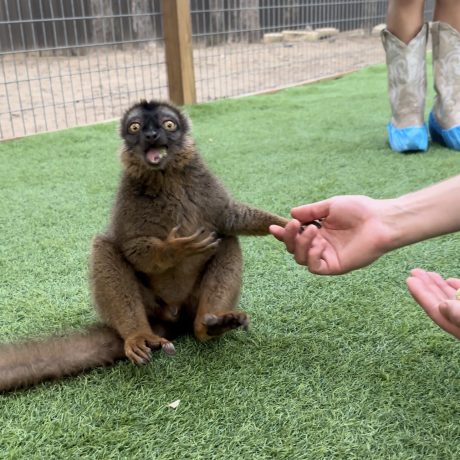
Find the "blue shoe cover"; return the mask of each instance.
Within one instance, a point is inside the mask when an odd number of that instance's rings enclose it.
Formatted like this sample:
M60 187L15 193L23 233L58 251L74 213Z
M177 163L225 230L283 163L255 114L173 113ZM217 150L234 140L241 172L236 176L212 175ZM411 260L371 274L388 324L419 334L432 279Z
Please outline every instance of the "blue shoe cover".
M426 125L418 127L395 128L390 121L387 126L390 147L397 152L402 152L425 151L428 149L428 131Z
M431 137L433 141L452 149L456 150L460 150L460 125L455 126L449 129L443 129L437 121L432 110L429 116L429 128Z

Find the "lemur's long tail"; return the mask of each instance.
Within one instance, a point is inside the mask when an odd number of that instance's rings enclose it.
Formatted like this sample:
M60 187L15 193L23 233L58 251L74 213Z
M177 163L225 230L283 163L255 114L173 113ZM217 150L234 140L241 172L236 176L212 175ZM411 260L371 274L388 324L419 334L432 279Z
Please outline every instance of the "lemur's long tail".
M123 341L114 330L106 326L98 325L90 327L85 331L74 333L61 337L52 337L37 341L29 341L0 345L0 392L11 390L32 385L48 379L57 379L69 375L73 375L92 368L108 365L124 357Z

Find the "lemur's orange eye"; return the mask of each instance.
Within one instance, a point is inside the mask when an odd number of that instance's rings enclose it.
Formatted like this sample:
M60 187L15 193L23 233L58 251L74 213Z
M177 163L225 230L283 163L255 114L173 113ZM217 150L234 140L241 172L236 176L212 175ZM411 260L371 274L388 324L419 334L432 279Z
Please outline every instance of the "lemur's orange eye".
M128 127L128 131L130 134L134 134L138 133L141 127L141 126L139 122L132 122Z
M172 131L176 130L177 126L176 123L171 120L167 120L163 122L163 127L168 131Z

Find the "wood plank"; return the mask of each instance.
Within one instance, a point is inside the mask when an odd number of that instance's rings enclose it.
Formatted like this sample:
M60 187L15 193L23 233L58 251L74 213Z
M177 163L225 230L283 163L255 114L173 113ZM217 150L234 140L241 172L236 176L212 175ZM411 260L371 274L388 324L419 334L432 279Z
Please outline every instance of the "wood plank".
M164 34L165 50L168 80L169 90L169 96L172 102L179 105L196 103L196 93L193 60L190 2L189 0L163 0L162 3Z

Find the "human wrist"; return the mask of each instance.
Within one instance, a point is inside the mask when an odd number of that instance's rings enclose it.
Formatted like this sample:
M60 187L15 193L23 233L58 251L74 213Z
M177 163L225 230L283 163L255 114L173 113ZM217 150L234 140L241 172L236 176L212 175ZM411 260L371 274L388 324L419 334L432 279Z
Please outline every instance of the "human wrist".
M383 224L386 229L386 233L387 237L386 242L388 251L458 230L460 221L452 212L455 206L446 206L445 196L433 194L430 190L427 194L428 189L423 189L420 191L410 193L394 199L384 200L382 219Z
M380 237L380 246L379 248L382 254L397 249L410 243L408 237L411 233L409 226L408 219L409 212L404 201L400 198L395 198L393 199L386 199L380 200L380 214L379 214L381 226Z
M374 229L377 235L373 241L377 241L376 249L382 254L401 247L435 237L454 232L460 231L460 212L458 212L458 202L460 194L460 174L444 181L408 194L392 199L374 200L370 205L377 223Z

